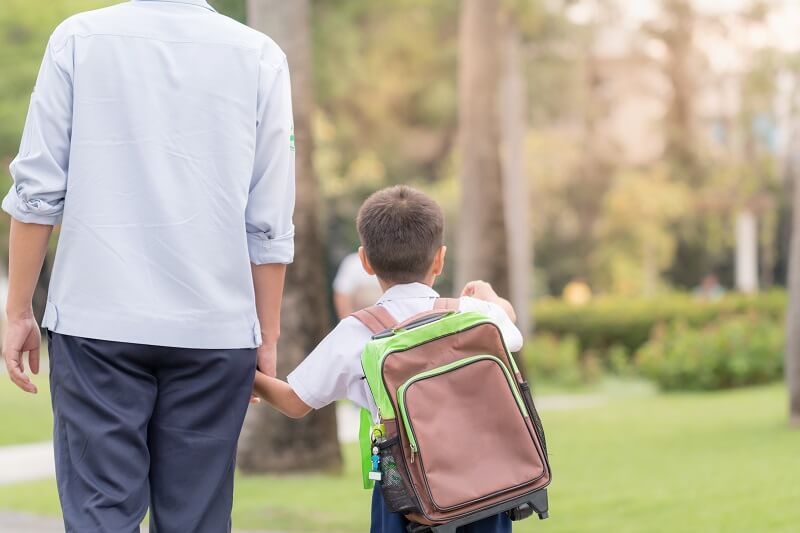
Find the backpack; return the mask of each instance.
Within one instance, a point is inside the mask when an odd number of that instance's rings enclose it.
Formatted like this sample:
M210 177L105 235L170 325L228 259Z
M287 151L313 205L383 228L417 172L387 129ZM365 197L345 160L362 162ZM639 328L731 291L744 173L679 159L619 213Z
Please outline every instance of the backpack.
M377 481L389 511L402 513L417 526L409 531L455 532L456 527L507 511L513 520L525 518L536 512L542 520L548 516L547 487L551 479L544 432L532 400L531 393L503 339L499 328L488 316L475 312L458 312L458 299L438 299L432 311L421 313L399 324L383 306L373 306L352 314L374 333L371 341L366 345L361 358L363 371L379 414L375 421L368 410L362 411L361 445L364 486L368 488Z

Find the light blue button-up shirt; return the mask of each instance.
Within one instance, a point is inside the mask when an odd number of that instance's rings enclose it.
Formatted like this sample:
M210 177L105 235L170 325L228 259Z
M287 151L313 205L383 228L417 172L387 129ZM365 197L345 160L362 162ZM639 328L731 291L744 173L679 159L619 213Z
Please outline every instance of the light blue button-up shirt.
M14 184L1 206L20 222L62 225L43 325L56 333L134 343L196 348L245 348L260 344L250 264L289 263L293 259L294 147L289 75L285 55L269 37L218 14L204 0L138 0L72 17L57 27L48 44L31 101L19 154L10 166Z

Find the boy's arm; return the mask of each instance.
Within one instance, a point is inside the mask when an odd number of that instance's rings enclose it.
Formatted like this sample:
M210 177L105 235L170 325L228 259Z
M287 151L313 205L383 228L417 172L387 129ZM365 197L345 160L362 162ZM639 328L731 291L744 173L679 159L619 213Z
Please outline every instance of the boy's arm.
M308 414L313 408L301 400L288 383L267 375L257 370L254 385L254 392L260 397L282 413L292 418L301 418Z
M468 282L460 294L463 296L468 296L489 302L498 306L508 315L512 322L516 322L516 314L513 307L509 301L501 297L497 294L489 283L479 280Z

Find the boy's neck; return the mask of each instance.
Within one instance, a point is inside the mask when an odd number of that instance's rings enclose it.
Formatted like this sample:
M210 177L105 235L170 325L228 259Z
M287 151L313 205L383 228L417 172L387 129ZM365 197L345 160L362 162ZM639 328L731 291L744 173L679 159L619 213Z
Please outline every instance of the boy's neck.
M416 283L422 284L432 288L436 278L436 276L430 275L423 279L406 282L396 282L386 281L380 278L377 279L384 293L393 287L400 285L406 285Z

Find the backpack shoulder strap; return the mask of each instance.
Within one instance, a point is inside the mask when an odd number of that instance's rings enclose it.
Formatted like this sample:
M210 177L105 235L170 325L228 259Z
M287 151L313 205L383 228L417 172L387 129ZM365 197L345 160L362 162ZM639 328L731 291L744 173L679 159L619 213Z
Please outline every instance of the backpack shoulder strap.
M434 310L439 311L458 311L460 306L460 300L456 298L437 298L434 304Z
M388 312L385 307L379 305L375 305L350 314L351 316L358 320L368 328L373 334L377 334L394 327L398 324L397 320Z

